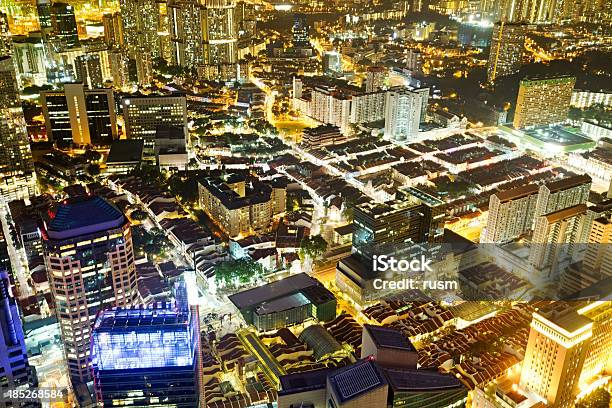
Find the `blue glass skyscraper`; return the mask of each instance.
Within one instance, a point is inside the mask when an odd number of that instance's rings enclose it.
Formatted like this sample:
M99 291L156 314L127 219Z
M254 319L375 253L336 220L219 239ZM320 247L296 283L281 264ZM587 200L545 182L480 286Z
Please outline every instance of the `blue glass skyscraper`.
M30 371L21 320L16 301L12 295L10 288L9 274L4 270L0 270L0 388L5 387L18 387L23 385L27 385L30 379Z
M199 362L199 334L196 315L188 308L182 307L180 301L175 303L166 302L158 303L146 308L117 308L101 312L97 317L92 336L92 361L97 401L105 407L125 406L156 407L199 407Z

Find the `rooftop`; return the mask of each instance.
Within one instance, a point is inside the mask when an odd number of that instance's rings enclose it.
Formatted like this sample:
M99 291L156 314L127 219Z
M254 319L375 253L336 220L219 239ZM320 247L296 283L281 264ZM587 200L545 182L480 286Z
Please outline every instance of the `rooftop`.
M423 369L419 370L409 369L382 369L387 378L391 388L396 392L400 391L407 392L439 391L441 390L460 389L464 388L463 384L451 374L443 374L436 371L427 370Z
M353 365L341 369L328 377L331 387L341 403L354 399L366 393L387 385L387 382L380 369L373 360L365 359Z
M143 157L144 140L140 139L127 139L125 140L115 140L111 145L109 154L106 163L108 164L132 162L140 162Z
M412 344L401 331L391 328L379 326L365 325L364 327L369 333L378 347L383 348L392 348L407 351L417 351Z
M47 223L47 230L49 238L56 239L66 239L111 229L118 228L123 225L126 221L124 214L113 204L106 200L98 196L85 196L68 199L59 204L49 212L49 219Z

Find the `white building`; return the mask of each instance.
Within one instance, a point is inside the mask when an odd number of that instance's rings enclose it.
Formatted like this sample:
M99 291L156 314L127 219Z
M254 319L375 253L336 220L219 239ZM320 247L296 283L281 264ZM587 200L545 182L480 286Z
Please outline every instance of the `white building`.
M419 124L424 117L428 95L428 89L416 90L412 90L408 88L396 87L389 90L386 95L385 108L385 128L384 133L386 137L400 141L409 141L415 139L419 130Z

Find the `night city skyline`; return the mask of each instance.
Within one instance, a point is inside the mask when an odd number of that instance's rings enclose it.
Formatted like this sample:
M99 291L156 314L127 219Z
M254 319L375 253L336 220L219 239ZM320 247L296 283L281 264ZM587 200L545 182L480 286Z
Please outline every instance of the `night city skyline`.
M0 0L0 408L96 408L118 407L209 408L611 408L612 401L612 4L604 0L373 0L319 1L295 0Z

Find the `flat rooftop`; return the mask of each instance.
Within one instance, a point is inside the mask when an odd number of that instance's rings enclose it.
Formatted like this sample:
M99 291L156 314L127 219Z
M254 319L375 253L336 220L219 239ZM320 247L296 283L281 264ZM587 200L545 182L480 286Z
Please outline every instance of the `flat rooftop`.
M300 273L265 285L248 290L229 296L229 300L239 309L245 309L254 307L266 302L285 297L299 292L309 287L322 285L317 280L304 273Z
M443 374L436 371L422 369L418 370L412 369L382 369L387 378L390 386L396 392L426 392L450 390L456 389L459 390L463 389L467 390L459 380L451 374Z

